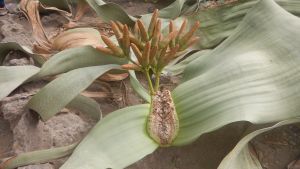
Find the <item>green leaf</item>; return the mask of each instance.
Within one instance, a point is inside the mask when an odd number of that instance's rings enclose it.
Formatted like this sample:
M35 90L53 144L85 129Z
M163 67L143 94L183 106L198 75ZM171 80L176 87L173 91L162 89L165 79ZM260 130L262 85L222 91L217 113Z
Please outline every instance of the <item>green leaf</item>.
M207 55L200 57L189 65L184 74L185 82L178 86L172 93L176 109L179 115L180 128L178 136L173 145L180 145L187 144L198 138L201 134L212 131L232 122L241 121L248 121L254 123L268 123L296 117L300 115L300 106L298 102L300 95L299 85L300 79L299 59L300 47L300 19L284 10L273 1L263 1L257 4L252 8L239 26L229 38Z
M88 97L86 97L82 95L79 95L69 103L66 107L69 108L75 109L80 111L88 115L94 119L96 120L100 120L102 117L102 112L100 108L100 105L94 100Z
M286 120L278 123L270 127L265 128L257 130L251 133L246 136L241 140L239 142L235 147L222 161L218 168L219 169L242 169L240 168L247 169L263 169L263 168L255 155L252 154L249 149L248 144L252 139L261 134L269 131L282 126L300 122L300 118L296 118L294 119Z
M154 141L149 138L146 132L145 121L149 111L149 105L138 105L118 110L108 115L96 125L84 140L77 147L72 155L64 165L59 169L108 169L106 168L119 169L124 168L153 152L158 146Z
M0 43L0 65L2 65L8 53L14 50L18 50L22 52L23 52L29 56L33 58L37 65L41 65L44 61L45 63L45 58L40 55L36 54L33 53L28 47L19 45L18 43L14 42L7 42L5 43Z
M175 1L170 5L166 7L159 11L159 17L164 18L170 19L174 19L180 16L182 9L186 0L177 0Z
M196 46L201 49L213 48L219 44L225 39L232 34L235 29L240 23L248 12L259 0L242 0L219 7L212 8L199 10L198 12L195 12L195 8L197 2L188 4L186 0L176 0L173 4L161 10L160 11L160 17L163 18L163 26L171 19L175 19L175 24L179 27L181 22L184 18L188 19L188 27L191 27L195 21L200 21L200 27L196 34L201 38ZM300 16L300 1L296 0L276 0L277 3L287 10L295 15ZM149 23L151 18L150 14L146 14L142 18L145 23ZM191 10L194 12L185 15L185 10Z
M148 92L141 84L138 80L134 71L129 71L130 78L130 82L132 86L132 87L137 94L139 94L139 96L140 96L146 101L149 103L151 102L151 100L150 96Z
M50 7L55 7L60 9L69 10L70 0L39 0L42 4ZM73 1L79 1L77 0L71 0L71 1L75 2Z
M38 67L32 66L0 66L0 100L7 96L8 95L21 84L23 83L31 77L38 73L40 69Z
M95 48L88 46L84 46L86 47L81 47L69 49L63 51L58 53L50 58L47 62L45 62L41 69L40 73L34 78L37 78L65 73L65 72L79 68L101 65L112 64L122 64L126 63L126 60L101 53L97 50Z
M175 76L183 73L185 69L188 64L193 62L198 58L205 56L203 55L207 55L212 51L210 50L203 50L189 56L182 58L178 61L175 60L175 62L168 65L164 68L163 73L168 75Z
M211 48L216 46L226 38L231 35L234 30L240 23L251 8L259 1L257 0L242 0L235 3L226 5L220 8L209 9L207 10L202 10L196 14L187 17L190 23L190 25L197 20L201 22L201 26L197 33L196 33L201 39L197 45L201 48ZM280 4L284 8L289 11L299 16L300 16L300 1L296 0L276 0L276 2Z
M31 109L39 113L43 120L47 120L58 112L62 109L68 104L85 89L95 80L104 73L112 69L117 69L120 67L117 65L105 65L101 66L96 66L81 68L76 69L62 75L56 79L51 82L39 91L29 102L27 106Z
M32 164L36 164L48 162L52 160L53 160L64 157L71 154L76 146L77 146L77 143L67 146L59 147L50 149L33 151L33 152L24 153L8 159L1 163L0 164L0 168L3 169L14 169L18 167L27 165Z
M67 72L78 68L110 64L123 64L127 62L126 60L103 54L98 51L92 47L88 46L84 47L74 48L62 51L51 57L48 61L44 63L39 71L37 67L31 66L22 66L6 67L0 66L0 70L2 75L4 76L0 76L0 82L4 82L0 86L0 100L5 97L15 89L26 81L30 81L40 79L46 76L50 76L59 74ZM0 43L0 60L4 58L10 50L20 50L30 55L30 56L39 58L39 56L33 53L25 47L20 46L16 43ZM9 82L11 85L8 87Z
M134 18L126 13L120 6L114 3L107 3L107 4L101 0L86 0L91 7L97 14L99 16L105 21L108 22L112 20L121 22L129 25L133 25L134 23L135 18Z

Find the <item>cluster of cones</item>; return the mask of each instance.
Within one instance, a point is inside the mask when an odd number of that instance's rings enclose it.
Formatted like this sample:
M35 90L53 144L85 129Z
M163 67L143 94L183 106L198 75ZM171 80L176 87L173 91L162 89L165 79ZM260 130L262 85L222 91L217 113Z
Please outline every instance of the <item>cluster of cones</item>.
M112 29L119 44L112 43L114 42L104 35L103 34L102 39L107 46L108 47L98 46L97 47L98 50L104 53L128 59L131 63L123 65L123 68L128 70L143 71L147 71L150 69L155 73L161 72L164 67L171 61L177 57L184 51L198 41L198 37L194 36L194 34L201 24L197 21L190 29L189 31L186 31L187 27L187 20L184 20L179 30L177 30L172 20L169 24L169 33L164 36L161 32L161 25L162 23L160 19L158 19L158 10L155 10L152 16L148 29L145 26L141 20L137 20L132 32L128 27L125 23L125 25L119 22L111 22ZM131 48L138 60L133 59L130 54Z

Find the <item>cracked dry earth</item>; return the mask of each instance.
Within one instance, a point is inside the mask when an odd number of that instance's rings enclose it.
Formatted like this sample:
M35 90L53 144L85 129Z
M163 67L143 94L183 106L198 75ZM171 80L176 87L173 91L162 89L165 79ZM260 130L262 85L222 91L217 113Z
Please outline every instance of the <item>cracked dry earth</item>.
M11 94L0 102L0 159L15 155L20 153L66 145L76 142L82 139L96 122L83 114L74 110L60 112L56 116L45 122L41 121L36 113L29 111L25 106L27 102L40 88L47 83L44 81L26 83L17 89ZM244 133L252 128L249 123L238 122L227 126L212 133L205 134L192 144L182 147L160 148L150 155L130 166L126 169L215 169L224 156L231 150ZM265 169L300 169L300 163L298 160L300 156L300 125L291 125L282 127L257 137L251 143L252 146ZM121 82L105 83L105 87L97 86L90 86L95 90L100 90L109 93L108 97L97 99L102 109L104 116L117 109L127 106L142 103L142 100L135 95L130 87L128 79ZM9 42L14 41L27 46L31 47L33 40L31 36L31 29L25 18L21 15L14 14L10 14L0 18L0 42ZM123 0L111 0L117 2L133 15L144 13L152 10L155 5L142 3L135 0L131 1ZM46 14L42 16L42 20L46 27L46 30L54 32L67 22L60 16L56 14ZM32 64L32 60L20 52L14 51L9 54L5 64L7 66ZM57 169L68 157L47 163L33 165L17 168L20 169ZM162 83L168 84L174 87L177 81L173 79L165 78ZM142 11L136 11L138 5L143 4ZM162 4L157 4L163 7L165 2Z

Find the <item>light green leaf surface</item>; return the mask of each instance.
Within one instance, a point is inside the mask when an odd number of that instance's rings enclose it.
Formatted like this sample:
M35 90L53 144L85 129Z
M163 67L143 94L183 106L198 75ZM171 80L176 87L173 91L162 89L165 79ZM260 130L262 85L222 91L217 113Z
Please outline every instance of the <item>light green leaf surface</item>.
M92 47L88 46L83 47L75 48L70 49L60 52L53 56L46 62L42 65L41 69L33 66L0 66L0 70L2 75L0 77L0 99L2 99L15 89L26 81L30 81L40 79L46 76L61 74L74 69L93 66L111 64L122 64L127 62L123 59L122 59L107 55L101 53ZM16 43L10 42L12 43L0 43L0 60L6 56L10 50L20 50L28 54L33 57L36 55L26 48L21 46Z
M86 114L96 120L100 120L102 117L102 112L100 108L100 105L94 100L88 97L86 97L82 95L79 95L73 99L66 107L69 108L79 110L81 112Z
M165 19L162 20L164 26L171 19L175 19L175 23L178 28L184 18L187 18L189 22L188 27L190 27L196 21L200 21L200 27L196 33L200 38L200 40L197 45L198 48L201 49L213 48L219 44L225 39L232 34L235 29L240 23L243 19L247 13L259 0L240 0L234 3L229 4L209 9L204 9L189 14L185 14L184 9L190 8L195 9L193 3L190 4L190 6L186 5L186 0L176 0L173 4L159 11L161 12L160 17ZM276 0L277 3L290 12L300 17L300 1L296 0ZM150 23L150 14L142 16L142 18L145 23ZM172 9L172 11L168 9ZM175 18L179 16L179 18Z
M34 110L40 114L43 120L47 120L62 109L68 104L85 89L95 80L100 76L106 72L112 69L117 69L120 67L117 65L105 65L101 66L95 66L75 69L64 74L59 77L51 82L39 91L29 102L27 106L31 109Z
M180 15L182 11L182 9L186 0L177 0L175 1L170 5L160 10L159 15L160 18L174 19L180 16Z
M97 14L99 16L105 21L108 22L112 20L117 21L121 21L119 22L125 23L129 25L133 25L134 23L135 18L134 18L126 13L120 6L114 3L107 3L107 4L101 0L86 0L87 2L91 7Z
M231 5L225 5L224 7L206 10L202 10L194 15L188 16L188 20L192 23L199 19L201 24L200 28L196 34L202 38L197 45L201 48L211 48L216 46L226 38L231 35L235 28L239 25L241 21L247 13L259 0L239 0L238 3L234 3ZM292 12L300 17L300 1L296 0L276 0L281 6L290 12Z
M118 110L108 115L97 124L83 141L82 141L68 160L60 169L105 169L109 168L116 169L121 169L139 160L145 156L153 152L158 146L154 141L150 139L146 133L145 120L149 111L149 105L139 105Z
M248 144L252 139L261 134L269 131L282 126L300 122L300 118L296 118L294 119L286 120L278 123L270 127L265 128L257 130L251 133L246 136L241 140L239 142L235 147L222 161L218 168L219 169L263 169L263 168L255 155L252 154L249 149Z
M148 92L141 84L138 80L134 71L129 71L130 78L130 82L132 87L137 94L139 94L139 96L140 96L146 101L149 103L151 102L151 100L150 96Z
M76 146L77 146L77 143L67 146L59 147L50 149L40 150L35 151L21 154L11 158L11 159L4 161L6 162L0 163L0 168L3 169L14 169L18 167L27 165L32 164L36 164L48 162L52 160L53 160L64 157L71 154Z
M8 95L21 84L25 82L26 80L34 75L39 72L40 69L38 67L32 66L0 66L0 100L7 96Z
M69 10L69 4L71 1L76 2L79 0L39 0L42 4L50 7L55 7L60 9Z
M8 53L14 50L17 50L23 52L29 56L33 58L37 65L41 65L44 61L45 63L45 58L37 54L34 54L28 47L19 45L18 43L14 42L6 42L4 43L0 43L0 65L2 65Z
M71 70L85 67L101 65L112 64L122 64L126 63L125 59L122 59L101 53L97 50L92 47L88 46L84 46L86 47L81 47L64 50L65 51L60 52L53 56L46 62L44 64L41 68L41 70L37 76L34 78L38 78L53 75L64 73Z
M172 63L168 65L164 68L163 73L168 75L175 76L183 73L187 65L200 57L205 56L203 55L207 55L212 51L210 50L202 50L202 51L192 54L191 55L181 59L178 61L175 60L175 63Z
M208 55L202 56L190 64L187 68L184 74L185 82L178 86L173 92L173 96L177 111L179 113L180 125L179 133L174 143L176 145L188 144L198 138L201 134L212 131L232 122L241 121L249 121L253 123L265 123L279 121L299 116L300 114L300 106L298 102L300 95L299 84L300 86L300 70L299 68L300 60L299 56L300 52L300 19L284 10L273 1L270 0L266 1L263 0L250 11L239 26L230 37Z

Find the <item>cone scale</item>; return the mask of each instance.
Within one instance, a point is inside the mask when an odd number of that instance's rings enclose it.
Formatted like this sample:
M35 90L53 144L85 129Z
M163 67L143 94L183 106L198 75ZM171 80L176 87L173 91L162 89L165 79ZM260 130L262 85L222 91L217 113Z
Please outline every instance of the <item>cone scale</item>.
M179 123L178 118L173 100L171 96L171 92L168 90L164 90L164 89L156 92L156 94L152 96L152 98L150 112L147 123L147 131L151 138L161 146L164 147L170 146L176 137L178 133Z

